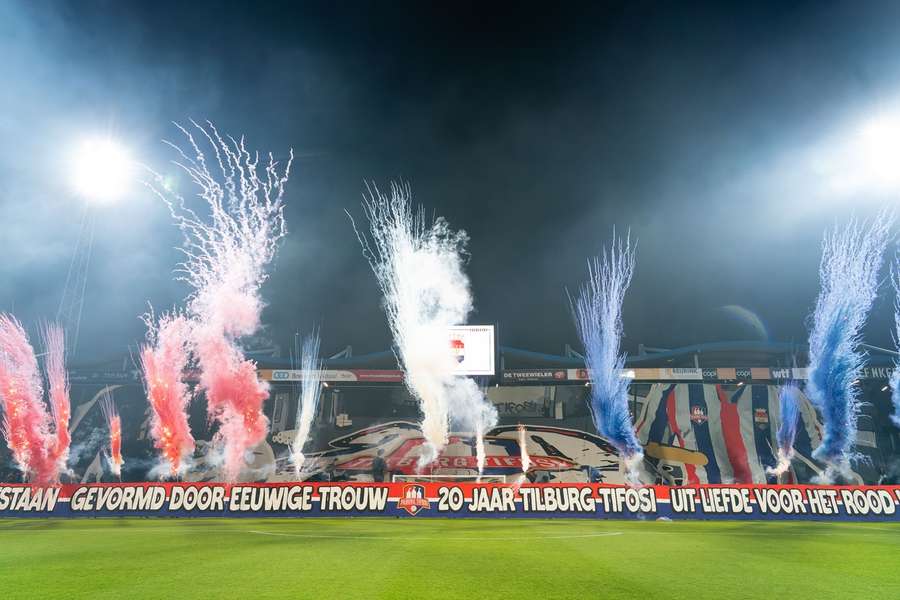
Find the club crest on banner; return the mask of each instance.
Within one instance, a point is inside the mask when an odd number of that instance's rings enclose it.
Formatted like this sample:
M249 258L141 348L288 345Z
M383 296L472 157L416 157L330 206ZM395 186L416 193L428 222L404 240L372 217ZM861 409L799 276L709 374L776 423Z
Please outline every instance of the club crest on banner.
M707 415L704 409L700 406L691 406L691 415L690 417L691 421L697 424L701 424L705 423L708 419Z
M406 510L409 514L414 516L421 510L430 508L430 504L426 497L425 486L417 484L410 484L403 487L403 497L399 499L397 504L399 508Z
M769 418L768 411L763 408L756 408L754 411L754 421L758 427L762 428L769 425Z

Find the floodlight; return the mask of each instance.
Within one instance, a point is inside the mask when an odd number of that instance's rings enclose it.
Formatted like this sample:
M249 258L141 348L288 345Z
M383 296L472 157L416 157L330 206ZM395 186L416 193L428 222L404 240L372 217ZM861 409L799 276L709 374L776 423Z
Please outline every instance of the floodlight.
M875 186L882 189L895 189L900 187L900 116L886 115L870 119L859 129L858 140L859 164L865 176Z
M125 192L130 182L133 169L133 162L127 150L112 138L94 138L83 141L77 148L73 163L73 182L77 193L89 202L106 203L116 200Z

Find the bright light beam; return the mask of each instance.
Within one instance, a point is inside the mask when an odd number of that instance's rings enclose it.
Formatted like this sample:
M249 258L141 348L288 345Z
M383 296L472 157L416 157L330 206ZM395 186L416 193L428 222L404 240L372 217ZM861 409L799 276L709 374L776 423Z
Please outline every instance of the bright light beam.
M900 185L900 171L897 164L897 158L900 154L900 115L883 115L878 117L871 119L862 126L858 134L858 143L861 161L865 168L865 173L872 181L880 186L896 190Z
M863 118L852 128L823 145L824 149L815 161L815 170L825 183L827 191L840 197L851 195L868 195L895 197L900 188L900 171L897 167L897 158L900 154L900 112L883 112Z
M134 167L134 163L127 149L111 138L93 138L85 140L77 147L72 166L72 179L76 192L87 201L91 203L108 203L114 201L123 195L131 184Z

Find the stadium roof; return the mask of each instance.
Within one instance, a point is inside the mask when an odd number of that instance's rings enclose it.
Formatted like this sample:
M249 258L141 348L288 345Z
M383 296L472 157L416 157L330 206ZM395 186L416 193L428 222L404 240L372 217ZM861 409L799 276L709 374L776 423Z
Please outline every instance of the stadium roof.
M743 341L727 341L692 345L674 349L650 349L642 346L638 354L629 355L625 364L630 367L778 367L805 366L807 359L807 345L783 342ZM569 348L564 355L545 353L505 346L500 346L500 366L506 369L539 368L584 368L584 361L581 355ZM325 366L330 369L398 369L396 358L390 349L379 352L355 356L346 353L342 356L326 359ZM869 355L868 364L875 366L890 366L896 360L897 353L886 349L863 345ZM291 362L289 357L255 357L261 368L291 368Z
M671 349L640 347L638 353L627 356L626 366L630 368L748 368L757 367L780 368L797 366L805 367L808 361L806 345L783 342L741 341L728 341L692 345ZM582 355L567 346L564 354L551 354L501 345L497 372L521 369L578 369L585 367ZM389 350L353 356L349 347L337 355L324 359L324 368L336 370L395 370L399 368L393 351ZM138 376L138 368L132 359L127 358L109 362L71 365L70 376L77 380L76 374L89 374L92 379L100 378L114 380L121 378L132 379ZM274 356L273 349L247 353L247 357L254 359L260 369L286 369L297 368L289 357ZM900 355L895 351L866 345L862 346L868 354L867 366L892 368Z

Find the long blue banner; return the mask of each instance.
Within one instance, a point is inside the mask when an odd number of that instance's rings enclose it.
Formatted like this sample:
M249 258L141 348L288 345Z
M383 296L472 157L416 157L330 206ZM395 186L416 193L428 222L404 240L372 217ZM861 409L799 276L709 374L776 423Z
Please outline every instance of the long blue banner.
M93 484L44 487L16 484L0 485L0 517L114 517L125 516L192 517L310 517L333 516L437 517L669 519L768 519L882 521L900 521L900 486L709 485L686 487L647 486L633 487L592 484L530 484L526 485L428 482L424 483L281 483L249 484L189 483Z

